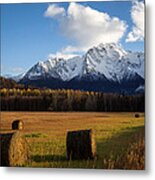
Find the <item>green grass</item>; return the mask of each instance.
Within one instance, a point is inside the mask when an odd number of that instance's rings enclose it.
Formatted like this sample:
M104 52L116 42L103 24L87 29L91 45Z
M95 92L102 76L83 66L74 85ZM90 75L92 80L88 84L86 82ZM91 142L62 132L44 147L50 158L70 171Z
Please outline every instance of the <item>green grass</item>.
M107 164L106 166L107 161L115 162L123 153L127 151L128 148L131 144L136 142L137 140L135 137L139 136L142 132L143 126L138 126L140 127L136 127L124 129L123 128L122 132L114 134L111 138L105 139L97 139L97 157L93 160L89 160L85 161L85 160L68 161L66 160L66 156L65 139L53 139L52 141L44 142L39 142L32 144L31 145L31 162L26 165L27 166L41 167L68 168L107 168Z
M44 138L48 136L47 134L39 133L33 133L29 134L25 134L25 137L28 138L39 138L43 137Z
M63 113L43 113L39 112L33 113L21 113L15 112L9 113L2 113L2 128L7 130L12 119L22 119L25 126L23 132L29 144L30 148L30 161L23 166L30 167L42 167L65 168L89 168L114 169L118 167L122 170L124 165L119 162L121 158L126 156L126 153L131 146L139 141L139 137L143 137L141 138L144 139L144 116L143 112L139 118L135 118L133 113L95 113L97 112L89 113ZM81 129L93 129L95 136L96 143L97 149L97 157L93 160L83 160L67 161L66 156L66 137L67 131L72 130L79 130ZM116 162L120 166L115 166Z

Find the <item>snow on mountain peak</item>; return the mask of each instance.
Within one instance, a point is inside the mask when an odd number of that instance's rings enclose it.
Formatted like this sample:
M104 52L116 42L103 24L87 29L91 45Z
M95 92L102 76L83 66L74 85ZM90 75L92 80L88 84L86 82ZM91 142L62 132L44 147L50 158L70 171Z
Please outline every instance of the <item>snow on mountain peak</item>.
M144 56L143 58L142 55L144 53L138 54L140 53L134 53L125 51L120 44L111 43L105 44L100 43L98 47L94 47L87 52L85 56L87 67L87 73L92 72L90 71L95 71L105 75L106 78L112 81L120 82L125 78L129 79L133 77L136 73L143 77L142 74L143 74L142 70L144 69L144 64L141 62L144 62ZM139 57L141 57L141 61Z
M105 44L101 43L101 45L100 43L98 47L97 45L97 49L102 50L107 50L105 51L109 57L114 58L112 57L116 58L117 55L117 58L123 58L121 57L127 54L127 53L123 48L121 45L122 44L110 43Z
M108 80L120 83L125 79L131 79L137 74L143 78L144 78L144 53L136 53L124 50L120 44L112 43L104 44L102 43L97 46L95 46L87 51L87 53L81 57L77 56L69 59L57 58L50 58L44 62L40 61L29 70L24 77L30 79L28 80L33 80L41 78L54 78L59 79L63 81L69 81L72 79L77 77L80 78L86 75L89 76L94 76L96 78L101 75L108 79Z
M68 81L77 76L81 74L83 66L83 61L81 57L77 56L66 61L65 59L61 58L48 59L48 60L44 62L40 61L35 65L26 73L26 77L30 80L35 80L41 77L42 75L45 79L47 77L56 78L60 79L64 81Z

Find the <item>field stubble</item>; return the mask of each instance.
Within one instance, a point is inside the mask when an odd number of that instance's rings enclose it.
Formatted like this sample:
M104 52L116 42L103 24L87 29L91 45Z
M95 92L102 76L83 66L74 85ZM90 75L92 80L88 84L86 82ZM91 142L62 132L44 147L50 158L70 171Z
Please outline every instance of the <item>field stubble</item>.
M42 167L65 168L89 168L122 169L144 169L144 113L139 113L141 117L136 118L134 113L111 113L83 112L41 112L1 112L1 132L12 132L11 127L12 120L19 119L24 122L24 129L22 130L29 144L30 148L30 152L31 158L30 162L23 165L30 167ZM97 157L93 160L84 160L66 161L66 137L67 131L78 130L82 129L93 129L97 146Z

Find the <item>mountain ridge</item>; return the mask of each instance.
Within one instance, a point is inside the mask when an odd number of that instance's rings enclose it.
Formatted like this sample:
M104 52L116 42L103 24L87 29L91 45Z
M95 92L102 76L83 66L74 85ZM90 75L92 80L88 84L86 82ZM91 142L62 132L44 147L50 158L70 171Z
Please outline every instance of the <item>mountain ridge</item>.
M57 58L49 59L45 61L40 61L30 68L20 80L21 83L44 87L57 88L68 88L86 90L92 90L99 91L112 92L116 89L116 92L133 92L139 87L144 85L144 53L140 52L133 52L124 50L120 44L111 43L107 44L102 43L97 46L91 48L82 56L77 56L69 59Z

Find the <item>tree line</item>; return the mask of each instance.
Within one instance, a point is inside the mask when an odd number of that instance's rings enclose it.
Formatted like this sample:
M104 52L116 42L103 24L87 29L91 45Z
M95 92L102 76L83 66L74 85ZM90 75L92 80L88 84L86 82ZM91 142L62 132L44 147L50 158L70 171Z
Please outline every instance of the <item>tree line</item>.
M110 112L132 112L136 111L143 112L144 110L144 94L130 95L116 94L112 93L92 92L76 90L68 90L60 89L56 90L48 89L43 89L19 87L17 88L0 88L1 98L1 110L4 111L87 111Z
M25 85L21 84L18 83L11 79L7 79L1 76L0 77L0 88L25 88Z

